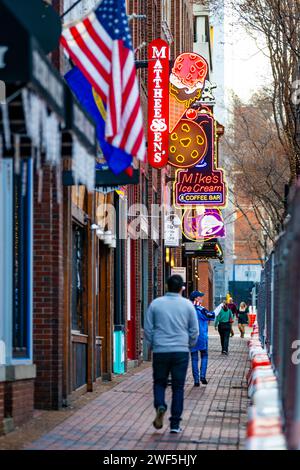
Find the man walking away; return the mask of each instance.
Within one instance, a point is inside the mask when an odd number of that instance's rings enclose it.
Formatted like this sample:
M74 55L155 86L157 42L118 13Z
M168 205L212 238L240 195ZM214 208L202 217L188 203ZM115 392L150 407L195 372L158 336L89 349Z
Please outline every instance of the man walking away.
M184 283L182 277L178 275L173 275L167 280L168 290L167 294L162 297L155 299L150 305L146 314L144 329L144 335L153 352L153 378L154 406L156 410L156 415L153 425L157 430L163 428L163 420L167 407L165 400L165 393L169 373L171 374L172 384L172 401L171 406L170 429L170 433L178 433L182 431L180 424L184 401L184 388L189 358L189 348L195 345L199 334L198 322L195 310L192 304L189 300L182 297L182 293L184 289Z
M220 335L222 350L222 354L227 355L228 355L229 338L230 336L231 328L231 324L233 321L233 315L231 311L228 307L226 303L224 302L223 306L220 312L215 321L215 329L219 328L218 329Z

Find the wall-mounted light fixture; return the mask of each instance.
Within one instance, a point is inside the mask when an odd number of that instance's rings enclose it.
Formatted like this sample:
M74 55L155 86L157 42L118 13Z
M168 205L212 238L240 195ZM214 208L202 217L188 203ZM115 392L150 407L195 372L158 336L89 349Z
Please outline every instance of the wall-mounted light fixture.
M127 16L128 20L128 21L132 21L134 19L140 20L147 19L147 16L143 14L139 14L133 13L131 15Z

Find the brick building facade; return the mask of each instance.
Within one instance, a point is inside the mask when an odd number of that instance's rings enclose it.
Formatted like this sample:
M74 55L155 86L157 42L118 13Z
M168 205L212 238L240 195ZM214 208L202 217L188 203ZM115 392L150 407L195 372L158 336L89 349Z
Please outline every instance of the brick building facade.
M125 240L111 242L103 210L110 203L126 224L131 224L128 209L132 204L143 203L149 208L147 222L155 220L151 213L151 205L164 203L166 185L171 192L171 181L174 176L174 169L169 167L159 171L147 165L134 162L140 173L140 184L127 186L122 197L115 192L106 194L99 192L88 193L84 187L64 186L57 169L43 164L43 184L41 188L38 173L34 172L32 201L33 205L32 242L33 246L32 269L33 286L32 291L32 356L30 364L11 368L0 365L0 433L22 423L31 416L34 408L58 409L67 404L74 393L82 393L93 390L93 384L102 379L110 380L113 373L120 373L148 358L149 354L143 341L143 322L148 304L156 297L164 293L166 281L172 266L182 266L182 248L170 248L167 260L162 233L162 217L158 225L159 233L151 239L151 224L148 224L148 238ZM127 5L128 14L147 15L143 20L134 18L130 20L136 62L146 60L147 48L142 45L160 36L170 43L171 61L182 52L192 50L192 29L193 25L192 4L189 0L154 0L147 2L143 0L128 0ZM147 125L147 69L138 68L141 101L146 133ZM71 145L69 137L62 135L62 160L60 170L70 170ZM68 67L61 50L56 49L51 55L51 62L63 76ZM70 16L71 20L78 17L97 2L84 1ZM70 1L52 0L55 10L60 14L70 6ZM100 229L99 236L92 228L96 223ZM120 228L118 220L113 237Z

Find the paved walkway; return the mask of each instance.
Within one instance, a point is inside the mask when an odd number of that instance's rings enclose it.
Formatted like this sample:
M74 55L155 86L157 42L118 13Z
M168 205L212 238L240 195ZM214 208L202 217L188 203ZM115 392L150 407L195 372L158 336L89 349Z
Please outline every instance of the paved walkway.
M209 340L209 366L207 376L209 385L194 389L190 367L185 389L185 401L182 425L184 432L177 435L169 434L167 411L164 429L157 431L152 426L154 414L152 391L152 373L151 366L129 377L82 408L41 438L27 446L27 449L40 450L92 449L97 450L123 450L127 449L166 450L242 449L244 445L248 404L246 382L246 375L248 368L248 361L246 339L242 340L236 335L230 341L230 353L228 357L220 355L220 338L213 333ZM167 388L167 401L170 405L170 387Z

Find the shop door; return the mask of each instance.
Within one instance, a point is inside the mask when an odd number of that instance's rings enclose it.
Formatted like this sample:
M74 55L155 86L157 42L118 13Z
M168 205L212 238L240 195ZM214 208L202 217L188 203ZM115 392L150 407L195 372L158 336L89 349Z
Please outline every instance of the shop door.
M85 234L84 229L78 225L74 224L72 232L72 282L71 303L72 325L72 388L75 390L83 385L87 383L87 342L85 312L85 298L86 294L85 285L86 285L85 278L84 260L85 244Z
M133 360L137 359L136 354L136 288L136 270L135 241L131 239L128 239L127 252L127 281L128 294L127 313L127 319L128 321L127 326L128 330L127 339L127 354L129 360Z
M110 353L109 349L110 339L110 308L108 295L110 295L108 284L108 278L109 274L108 270L109 256L109 250L105 244L99 241L99 265L98 288L98 299L97 303L98 307L96 326L96 357L97 378L104 373L107 373L110 368Z

